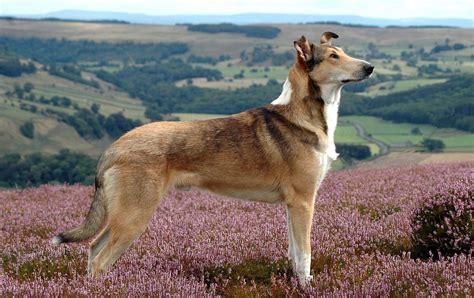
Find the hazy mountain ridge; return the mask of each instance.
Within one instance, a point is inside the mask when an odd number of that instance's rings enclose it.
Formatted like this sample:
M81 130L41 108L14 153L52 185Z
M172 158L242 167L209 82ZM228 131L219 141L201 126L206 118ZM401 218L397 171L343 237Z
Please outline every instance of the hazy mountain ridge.
M228 22L238 24L265 23L296 23L317 22L336 21L342 23L358 24L380 26L452 26L457 27L474 28L474 21L469 19L445 18L441 19L433 18L411 18L395 19L373 18L351 15L287 14L265 13L249 13L229 15L168 15L158 16L133 13L88 11L80 10L61 10L44 14L30 15L23 15L20 17L39 18L58 18L84 20L117 20L135 23L164 24L190 23L194 24L201 23L217 23Z

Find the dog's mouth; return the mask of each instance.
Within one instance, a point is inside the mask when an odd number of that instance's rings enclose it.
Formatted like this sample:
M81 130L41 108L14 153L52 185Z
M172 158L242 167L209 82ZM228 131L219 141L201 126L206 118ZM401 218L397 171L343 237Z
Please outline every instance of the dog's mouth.
M349 79L341 80L341 83L345 84L350 83L354 83L361 82L370 78L371 76L371 74L367 75L361 78L353 79Z
M363 77L365 78L357 79L348 79L340 81L344 84L349 83L351 83L360 82L364 80L368 79L368 77Z

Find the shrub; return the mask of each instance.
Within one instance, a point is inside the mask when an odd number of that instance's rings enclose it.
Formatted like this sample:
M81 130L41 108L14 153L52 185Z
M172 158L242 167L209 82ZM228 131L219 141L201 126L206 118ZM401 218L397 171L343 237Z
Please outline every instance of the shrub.
M422 135L422 133L419 127L416 127L411 130L411 134L416 135Z
M427 151L432 152L442 152L445 147L445 145L443 141L442 140L426 138L421 142L421 144Z
M365 159L371 156L370 146L369 148L367 145L351 144L336 144L337 150L341 155L341 157L347 160L356 159L356 160L360 160Z
M436 260L442 256L447 257L462 253L468 253L472 255L474 252L472 245L474 238L474 226L473 222L474 202L474 187L466 181L456 184L450 188L429 198L425 205L416 211L412 221L413 232L412 237L412 257L426 259L432 257Z

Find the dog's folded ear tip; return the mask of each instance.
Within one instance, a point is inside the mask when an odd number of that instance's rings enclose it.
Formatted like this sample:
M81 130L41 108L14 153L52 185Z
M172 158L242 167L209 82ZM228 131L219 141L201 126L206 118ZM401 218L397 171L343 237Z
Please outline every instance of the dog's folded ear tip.
M320 42L322 44L331 44L331 39L336 39L340 37L335 33L328 31L326 32L325 32L321 35Z
M305 36L303 34L299 39L294 41L294 44L301 44L306 43L307 40Z

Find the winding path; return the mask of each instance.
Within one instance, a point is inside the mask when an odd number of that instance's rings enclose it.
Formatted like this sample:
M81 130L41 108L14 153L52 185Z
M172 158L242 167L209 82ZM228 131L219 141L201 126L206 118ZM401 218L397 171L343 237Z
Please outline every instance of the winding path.
M369 142L374 143L379 147L379 154L376 156L382 156L387 154L390 152L389 147L388 145L381 141L376 139L369 135L367 133L363 126L358 123L356 123L349 121L345 121L345 123L352 125L356 130L358 136L365 140Z

